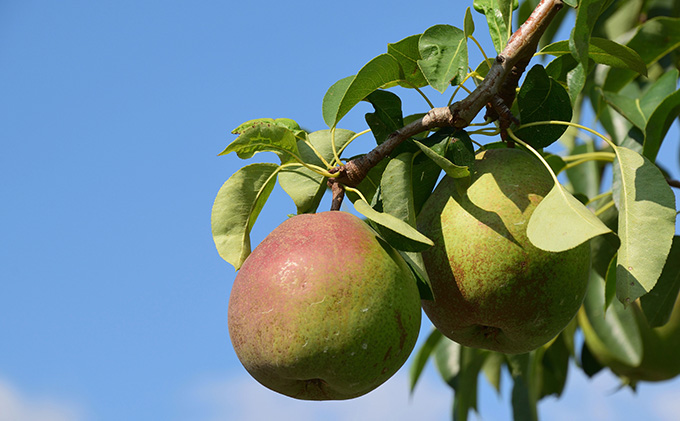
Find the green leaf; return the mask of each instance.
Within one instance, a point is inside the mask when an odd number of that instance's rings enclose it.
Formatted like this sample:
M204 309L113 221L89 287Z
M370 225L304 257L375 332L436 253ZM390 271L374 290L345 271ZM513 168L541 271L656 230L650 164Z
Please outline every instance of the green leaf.
M413 205L413 198L412 179L411 175L412 169L413 153L405 152L389 161L381 179L381 184L383 211L413 226L415 225L416 219L415 211Z
M583 305L584 314L596 338L591 338L586 333L586 343L593 339L598 340L601 344L592 344L592 346L600 345L605 347L617 360L632 366L637 366L642 360L642 339L633 312L629 309L625 309L619 301L614 300L606 314L604 312L604 281L595 271L591 271L591 276ZM581 322L581 326L584 330L589 327Z
M406 241L400 247L407 247L411 250L423 251L434 245L432 241L407 223L397 218L386 213L379 212L373 209L368 203L361 199L354 202L355 210L377 224L387 228L404 237ZM395 245L394 247L398 249Z
M566 173L571 185L573 194L583 194L589 198L594 197L600 193L600 173L597 161L588 161L574 167L566 169ZM575 145L570 152L571 155L595 152L594 143L592 140L581 144Z
M635 34L626 45L638 53L648 68L669 53L680 48L680 18L661 17L657 17L649 20L639 26ZM625 86L638 75L636 72L626 69L620 69L612 68L608 73L603 86L604 91L617 92Z
M365 100L373 105L375 112L366 114L365 118L376 140L377 144L383 143L389 135L404 126L402 111L402 103L399 97L395 94L391 92L382 90L377 90L366 97Z
M434 297L429 277L426 270L423 258L421 253L398 250L412 271L416 279L421 300L434 300Z
M648 322L651 327L656 327L661 326L667 323L680 290L680 236L674 236L672 246L661 275L655 287L647 294L640 298L640 303Z
M256 152L270 151L276 153L279 157L282 164L285 163L298 160L299 156L299 152L297 148L297 140L294 133L287 128L281 126L273 123L266 123L262 124L256 124L242 132L220 155L225 155L235 151L240 159L250 159Z
M419 39L419 49L422 59L418 60L418 64L429 84L438 91L443 93L452 82L456 83L464 78L467 72L468 62L467 38L462 30L449 25L436 25L427 29Z
M469 177L470 173L468 167L459 166L454 164L446 158L440 155L433 150L422 143L418 141L414 140L412 141L420 148L423 153L445 171L447 175L453 178L462 178Z
M580 358L581 362L581 367L586 375L589 377L592 377L599 372L604 368L597 360L593 355L591 350L585 341L582 346Z
M607 269L605 279L605 283L604 308L605 312L612 302L616 294L616 279L617 257L618 256L614 255Z
M575 25L571 33L569 41L569 47L572 54L578 63L576 67L569 72L567 79L570 99L574 102L584 87L588 68L589 50L591 34L597 20L601 14L611 2L611 0L581 0L576 11Z
M647 75L647 70L646 65L636 51L628 47L605 38L591 37L588 52L588 57L596 63L618 68L630 69L642 75ZM538 52L537 55L549 54L558 57L563 55L572 54L569 45L569 41L565 40L556 42L545 47Z
M403 75L399 64L395 58L387 54L383 54L368 62L365 66L361 68L355 77L342 79L331 87L324 97L322 105L324 120L329 127L335 127L340 120L357 104L374 91L386 85L403 79Z
M512 33L512 11L518 7L518 0L474 0L473 6L476 11L485 15L491 36L496 52L500 54L503 50Z
M388 54L395 58L403 70L405 81L398 81L399 85L406 88L419 88L429 85L418 65L418 62L421 58L418 45L421 34L417 34L408 37L396 43L390 43L387 48Z
M643 146L643 155L651 160L655 160L662 142L671 126L675 120L680 114L680 89L664 99L654 111L647 122L645 129L645 138Z
M294 120L285 118L274 119L268 118L262 118L250 120L240 125L232 131L232 134L240 134L253 127L259 125L270 125L274 124L290 130L294 132L302 130L298 124Z
M503 354L496 352L490 352L482 367L482 369L487 380L494 388L499 395L501 391L501 369L505 360L505 358Z
M558 183L555 183L553 187L538 205L531 216L527 228L527 236L533 245L546 251L559 252L573 248L595 237L612 231L586 207Z
M466 37L470 37L474 33L475 29L475 26L473 18L469 6L466 10L464 20L464 33Z
M315 212L327 188L325 177L301 165L296 167L285 167L280 171L278 181L282 188L293 200L296 205L298 214ZM322 168L326 168L328 163L332 161L334 157L330 130L321 130L309 134L306 140L298 140L298 146L299 154L305 163L316 165ZM337 150L342 150L354 136L354 132L343 129L335 129L335 142Z
M517 99L521 123L525 124L533 122L554 120L571 121L572 115L571 101L568 94L560 84L548 76L544 68L540 65L535 65L527 74L525 80L520 89ZM553 143L565 132L567 126L559 125L545 125L516 129L516 135L535 148L543 148Z
M563 331L552 343L545 351L540 359L540 367L537 367L541 377L539 385L540 391L538 399L548 396L553 395L560 397L565 387L568 372L570 353L565 341L565 334Z
M660 276L670 248L675 229L675 197L659 169L645 157L627 148L615 147L616 159L613 165L614 180L613 185L614 190L613 197L619 211L618 237L622 240L617 259L617 297L623 303L628 304L651 290Z
M602 94L604 99L618 112L633 124L642 130L644 130L647 123L647 119L641 107L640 98L631 98L627 95L623 95L611 92L603 92Z
M410 382L410 392L412 394L426 364L435 348L443 337L440 331L436 329L432 329L431 333L415 355L411 364L409 372Z
M245 166L232 175L219 190L213 205L211 217L212 235L220 256L238 270L251 251L250 238L249 234L262 208L273 188L279 166L271 163L258 163Z

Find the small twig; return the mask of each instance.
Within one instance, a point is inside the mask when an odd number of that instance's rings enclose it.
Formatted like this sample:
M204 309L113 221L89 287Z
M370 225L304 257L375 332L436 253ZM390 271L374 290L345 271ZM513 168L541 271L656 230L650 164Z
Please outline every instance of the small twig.
M672 187L680 189L680 181L677 180L667 179L667 183Z
M335 183L335 179L330 179L326 182L331 189L332 195L331 211L339 211L341 207L342 202L344 198L345 192L343 186L336 182Z

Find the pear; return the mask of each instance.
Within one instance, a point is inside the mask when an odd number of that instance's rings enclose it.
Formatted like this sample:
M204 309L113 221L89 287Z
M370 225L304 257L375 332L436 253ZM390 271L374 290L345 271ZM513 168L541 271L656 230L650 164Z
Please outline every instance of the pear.
M629 383L635 384L640 381L665 381L680 375L680 299L676 299L674 306L669 319L664 325L654 328L650 327L638 301L633 302L626 311L632 311L642 339L642 359L639 365L633 366L620 360L608 350L591 325L584 310L579 311L578 317L588 348L599 363L610 368L614 373L623 378Z
M349 213L334 211L295 216L285 221L267 236L248 257L237 274L230 296L228 312L228 327L234 350L246 370L265 387L293 398L309 400L338 400L354 398L370 392L390 378L405 362L413 349L420 329L421 313L419 293L415 278L402 257L373 231L364 221Z
M533 246L527 237L526 228L533 211L553 185L552 177L537 158L524 150L503 148L487 150L477 153L469 181L445 177L429 197L418 217L418 229L436 244L422 254L435 299L421 301L425 312L436 328L449 338L462 345L512 354L528 352L548 342L562 331L575 316L583 300L589 275L590 247L587 242L564 252L547 252Z

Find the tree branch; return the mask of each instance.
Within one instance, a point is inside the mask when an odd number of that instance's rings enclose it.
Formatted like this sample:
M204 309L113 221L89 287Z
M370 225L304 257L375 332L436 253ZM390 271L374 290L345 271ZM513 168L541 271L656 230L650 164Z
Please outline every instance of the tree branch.
M344 165L330 170L339 173L338 177L328 180L329 185L339 184L355 187L363 180L370 169L387 156L402 142L412 136L433 128L452 127L461 129L468 126L481 110L491 103L496 96L509 108L514 98L518 80L531 59L545 30L563 5L562 0L541 0L526 22L513 33L502 53L497 57L487 75L480 85L464 99L455 103L448 107L433 108L424 117L407 125L393 133L382 143L367 154L348 162ZM333 207L338 209L342 198L333 201ZM333 189L334 198L337 190ZM492 117L497 119L498 115Z

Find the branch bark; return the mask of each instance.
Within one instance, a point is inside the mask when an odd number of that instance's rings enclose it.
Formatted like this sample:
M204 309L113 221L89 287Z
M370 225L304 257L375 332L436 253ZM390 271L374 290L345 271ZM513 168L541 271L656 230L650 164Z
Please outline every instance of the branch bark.
M501 54L497 57L487 75L480 85L464 99L454 103L450 107L433 108L424 117L409 124L391 134L387 140L366 154L332 170L339 173L338 177L329 179L328 183L333 188L333 184L338 184L355 187L363 180L370 169L387 156L401 143L410 137L427 130L445 127L466 128L481 110L491 104L494 98L501 101L509 108L514 100L518 80L533 56L543 33L556 15L563 6L562 0L541 0L526 22L514 32ZM334 200L337 189L333 189L334 198L331 210L339 210L342 199ZM489 107L488 116L494 119L499 117L494 107Z

